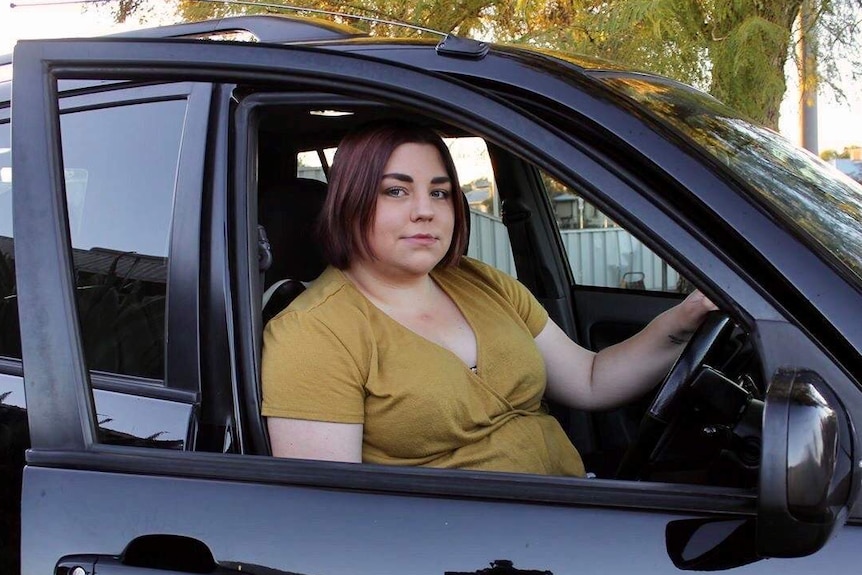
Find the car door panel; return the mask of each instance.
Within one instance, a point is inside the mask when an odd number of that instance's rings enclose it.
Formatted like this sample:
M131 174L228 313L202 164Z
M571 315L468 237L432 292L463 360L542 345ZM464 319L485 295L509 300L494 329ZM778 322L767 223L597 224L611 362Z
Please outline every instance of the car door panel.
M495 561L510 561L515 568L558 574L589 572L627 573L637 561L637 573L678 573L665 551L665 531L669 522L690 517L687 513L652 512L585 506L558 506L381 494L303 487L137 475L120 480L116 474L30 467L26 473L23 503L34 512L25 517L24 572L51 573L59 559L86 554L116 559L121 563L124 550L133 550L142 537L157 535L162 538L151 543L154 554L138 560L137 568L155 568L166 559L154 552L203 553L190 539L205 545L218 565L238 573L280 573L429 574L479 572ZM774 559L739 568L738 573L806 574L823 570L825 553L807 558L788 560ZM850 527L827 546L829 562L855 561L859 527ZM86 526L77 520L86 516ZM41 535L33 537L37 525Z
M573 290L573 297L577 321L583 340L583 344L590 349L597 351L626 339L644 327L659 314L680 302L683 297L659 293L609 289L593 289L576 286Z
M241 566L237 572L256 573L254 565L286 573L399 573L432 574L478 571L494 560L510 560L517 568L564 573L602 567L612 572L625 568L630 561L602 541L613 532L616 541L642 549L645 563L664 573L673 568L663 550L663 528L668 515L580 508L569 509L538 505L469 502L435 498L355 493L309 488L137 476L121 483L111 474L29 468L24 484L40 486L37 494L25 489L25 506L38 499L40 511L26 518L25 535L30 524L43 526L41 537L23 539L23 556L42 558L24 564L24 572L51 572L58 558L85 553L117 558L138 537L157 534L192 538L204 543L219 564ZM98 547L94 547L91 529L75 528L75 518L85 514L91 526L101 526ZM74 502L65 501L64 488L77 494ZM52 512L60 504L65 509L61 518ZM618 522L625 522L630 528L612 528ZM134 519L120 522L117 514Z

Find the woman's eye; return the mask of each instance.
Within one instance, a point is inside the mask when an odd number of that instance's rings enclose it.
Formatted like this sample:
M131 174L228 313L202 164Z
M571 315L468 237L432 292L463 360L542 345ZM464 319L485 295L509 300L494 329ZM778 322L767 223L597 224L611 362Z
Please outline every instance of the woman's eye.
M406 195L406 190L401 187L392 187L387 189L383 192L387 195L393 197L400 197Z
M449 197L450 193L448 190L433 190L431 193L432 197L440 199L445 199Z

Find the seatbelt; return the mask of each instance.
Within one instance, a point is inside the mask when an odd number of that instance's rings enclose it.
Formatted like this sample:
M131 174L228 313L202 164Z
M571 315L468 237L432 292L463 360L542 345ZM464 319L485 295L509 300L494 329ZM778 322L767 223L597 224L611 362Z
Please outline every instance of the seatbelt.
M280 287L288 282L295 282L299 280L293 280L289 278L284 278L286 279L279 280L273 283L264 293L262 297L262 309L266 308L267 304ZM312 282L299 281L302 286L307 289L311 284Z
M259 289L262 290L265 283L265 273L271 266L273 262L273 256L271 246L265 229L263 225L257 225L258 239L258 262L260 278L259 279Z
M520 247L512 250L519 281L527 286L537 298L547 297L547 292L537 266L538 259L534 245L528 232L530 219L533 213L523 202L516 200L504 200L502 208L502 220L507 229L510 240L512 246Z
M270 243L264 227L263 225L258 225L258 259L259 271L263 274L270 268L273 262L273 256Z

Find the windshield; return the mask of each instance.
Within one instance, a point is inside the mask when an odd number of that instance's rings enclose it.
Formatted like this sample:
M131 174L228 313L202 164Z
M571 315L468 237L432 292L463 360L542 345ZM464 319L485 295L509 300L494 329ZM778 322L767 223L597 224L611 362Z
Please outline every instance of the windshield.
M721 163L727 166L756 191L759 200L796 230L812 241L805 242L823 248L856 276L857 280L862 280L862 186L815 156L795 146L777 133L743 119L731 109L705 94L675 83L645 76L616 75L610 74L598 78L629 95L681 131Z

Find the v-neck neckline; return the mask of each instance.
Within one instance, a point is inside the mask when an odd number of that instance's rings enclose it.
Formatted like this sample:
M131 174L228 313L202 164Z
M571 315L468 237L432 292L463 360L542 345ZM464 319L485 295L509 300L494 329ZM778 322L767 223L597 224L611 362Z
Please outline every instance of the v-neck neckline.
M447 353L459 363L471 376L478 377L482 370L482 347L479 334L471 317L453 296L447 286L445 280L441 281L441 279L434 269L429 274L432 280L443 292L447 298L451 301L462 316L471 330L475 341L476 351L475 365L471 366L452 350L420 334L391 316L379 307L358 288L343 271L338 270L344 281L364 299L373 310L385 317L387 321L396 325L400 328L424 342Z

